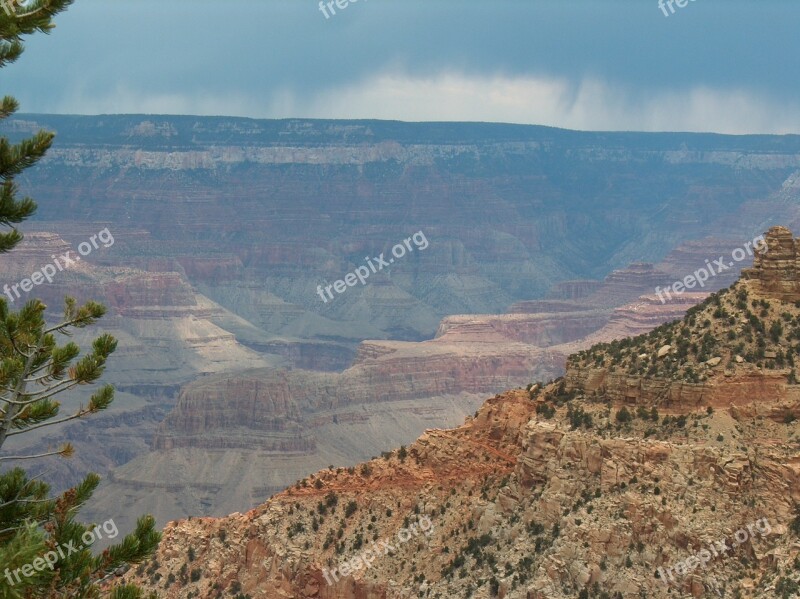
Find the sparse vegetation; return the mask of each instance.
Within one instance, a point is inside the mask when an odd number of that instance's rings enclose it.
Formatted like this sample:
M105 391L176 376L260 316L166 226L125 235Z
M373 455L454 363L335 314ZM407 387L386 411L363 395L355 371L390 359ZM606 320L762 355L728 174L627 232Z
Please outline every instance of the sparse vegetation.
M627 408L624 406L619 410L618 410L615 417L617 422L624 424L630 423L632 419L631 415Z
M556 409L548 403L541 403L536 406L536 412L545 419L551 419L555 415Z
M613 371L620 369L631 375L656 377L698 384L704 382L720 362L733 369L740 363L761 364L766 369L780 369L794 364L794 355L800 352L800 344L791 347L790 340L800 340L800 322L785 309L778 315L778 308L766 300L754 300L748 305L748 293L742 284L738 283L729 289L723 289L687 311L686 318L661 325L649 333L630 338L599 344L570 357L571 364L592 367L604 366Z

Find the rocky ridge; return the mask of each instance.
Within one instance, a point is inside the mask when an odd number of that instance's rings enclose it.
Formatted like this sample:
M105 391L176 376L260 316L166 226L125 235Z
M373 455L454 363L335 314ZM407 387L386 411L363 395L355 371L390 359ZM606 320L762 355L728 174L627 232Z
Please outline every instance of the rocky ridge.
M633 398L667 406L730 405L741 401L750 402L751 394L768 395L785 395L796 383L795 358L800 352L800 305L800 288L794 288L797 272L792 252L787 262L787 246L793 249L796 241L785 227L775 227L766 232L767 252L754 254L754 267L742 271L742 279L732 286L713 294L701 303L689 309L684 320L662 325L646 334L595 346L570 357L566 376L567 392L577 390L605 395L617 400Z
M594 346L569 358L566 377L493 397L455 430L428 429L415 443L351 469L331 468L307 477L254 510L220 519L192 519L169 524L155 560L128 575L169 597L218 597L239 593L245 596L333 599L392 599L400 597L546 599L565 597L669 597L676 591L694 596L785 597L798 592L800 513L800 386L792 377L794 326L800 322L800 307L790 295L791 270L766 267L783 258L780 244L770 249L742 281L691 309L684 318L632 339ZM425 517L433 531L378 555L368 569L357 558L372 541L401 538ZM786 237L782 230L772 228L766 239ZM714 548L713 558L698 560L707 546ZM780 335L770 322L787 322ZM633 393L621 393L634 380ZM692 375L702 368L702 381Z

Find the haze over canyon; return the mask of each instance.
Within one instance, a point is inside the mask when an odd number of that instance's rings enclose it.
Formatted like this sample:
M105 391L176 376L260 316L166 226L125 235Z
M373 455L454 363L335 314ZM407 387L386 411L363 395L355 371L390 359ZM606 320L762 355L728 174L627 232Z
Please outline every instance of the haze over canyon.
M159 522L192 515L221 515L249 509L294 481L328 465L347 466L411 441L428 428L458 425L491 394L562 375L568 354L597 342L643 332L679 316L708 292L731 284L749 258L688 293L662 304L654 292L739 247L777 222L797 227L800 184L800 137L578 132L517 125L133 116L82 117L23 115L5 121L0 132L16 139L43 128L57 132L57 143L23 184L42 206L22 245L2 263L3 281L17 282L106 227L115 238L34 291L49 304L58 307L64 294L104 302L112 311L99 325L121 340L105 375L122 397L107 414L32 438L29 447L45 447L64 436L79 448L78 458L40 464L64 487L92 469L106 478L84 513L96 519L122 502L132 508L117 517L121 523L141 512L154 513ZM328 302L321 302L316 287L331 284L421 230L430 246L410 253Z

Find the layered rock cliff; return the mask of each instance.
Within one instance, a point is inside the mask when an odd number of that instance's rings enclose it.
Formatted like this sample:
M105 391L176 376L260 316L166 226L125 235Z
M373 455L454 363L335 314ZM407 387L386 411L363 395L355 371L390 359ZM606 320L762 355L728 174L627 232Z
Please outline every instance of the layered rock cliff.
M109 474L87 511L87 517L101 516L124 499L134 504L139 512L154 513L161 522L194 514L219 515L250 508L303 474L331 464L349 465L416 438L427 426L453 426L477 407L485 395L525 384L532 379L550 379L562 374L567 355L597 343L644 333L666 322L680 318L686 310L707 297L705 291L686 293L663 303L652 292L698 267L707 257L730 252L740 241L712 239L679 248L658 265L636 264L613 273L580 300L542 300L516 305L508 315L462 315L443 318L434 340L418 343L373 340L361 343L352 366L340 374L263 371L211 378L188 386L153 438L152 451ZM704 288L713 289L730 280L731 275L723 273ZM291 415L275 406L291 404ZM630 301L612 310L617 301Z
M0 268L10 285L108 226L117 243L92 252L72 274L34 291L56 310L64 293L105 301L112 311L100 326L121 338L106 379L118 386L121 411L40 438L43 448L67 438L78 445L78 460L48 464L58 482L73 482L89 469L101 472L145 454L156 439L158 450L111 476L120 486L98 516L107 520L122 501L140 501L154 488L178 489L164 503L174 516L247 509L293 478L330 463L349 464L416 437L425 427L454 425L488 393L563 374L564 356L593 343L645 331L689 306L678 303L666 309L640 298L737 246L779 217L792 227L798 225L798 139L792 136L738 137L679 134L600 134L491 124L426 124L142 116L77 117L32 115L4 120L0 127L15 139L43 127L58 132L52 153L26 176L23 191L39 200L41 238L24 229L40 253L21 248L5 257ZM228 416L217 384L209 394L209 411L183 400L156 437L156 428L177 403L180 389L202 375L260 368L265 381L283 377L263 367L353 372L330 377L298 371L285 377L298 397L313 399L292 424L314 432L272 431L261 414L246 422ZM418 231L431 242L324 304L316 286L330 284ZM316 396L338 403L337 424L325 409L316 417ZM733 282L737 266L708 283L713 290ZM528 319L497 317L511 305ZM212 433L197 420L232 427ZM232 403L259 406L262 394ZM260 441L274 452L253 453Z
M304 479L254 510L220 519L194 518L169 524L155 559L127 575L168 598L237 594L258 598L391 599L411 596L528 599L572 598L586 591L590 595L668 597L676 591L698 597L730 592L742 597L771 597L791 583L790 573L800 564L792 503L800 501L800 462L793 438L798 426L762 419L772 406L769 398L754 398L749 407L679 412L648 414L622 424L618 409L601 401L570 400L556 384L539 391L533 402L526 391L509 392L491 399L461 427L453 430L430 429L413 444L352 469L326 469ZM711 545L720 551L701 568L676 567ZM792 415L800 415L800 405L794 404Z
M107 248L101 245L82 256L75 249L103 227L78 228L71 243L58 234L50 232L29 232L22 243L1 262L0 271L9 307L14 310L35 297L47 303L50 322L56 321L63 311L64 296L70 295L82 302L91 299L104 303L109 311L96 327L75 331L74 340L85 349L97 335L105 331L118 339L118 348L110 360L104 380L114 384L118 397L110 408L92 420L44 429L14 440L11 454L23 448L30 453L40 453L55 445L68 441L76 447L76 454L73 460L49 459L37 463L31 471L37 474L47 472L48 478L57 489L70 486L91 471L106 472L147 451L157 426L173 405L180 387L202 374L279 366L287 363L280 355L257 352L240 343L232 332L214 324L237 321L235 316L194 291L181 272L166 270L164 264L152 270L104 263L109 251L130 242L128 234L118 232ZM61 397L70 408L86 401L86 395L76 391ZM31 279L40 281L27 294L24 290Z
M765 253L759 253L755 255L753 268L743 270L742 277L751 281L751 286L756 293L768 297L772 297L791 302L800 301L800 240L793 237L792 232L784 227L773 227L767 232L765 242L769 250Z
M639 336L596 345L569 357L565 378L496 396L454 430L429 429L413 444L351 469L330 467L300 481L252 511L219 519L193 519L170 524L155 560L126 575L170 597L210 596L242 592L248 596L332 599L393 599L407 596L546 599L562 597L694 596L787 597L798 590L800 571L800 445L800 389L793 367L800 337L800 306L786 297L794 271L768 267L784 257L786 244L772 245L742 280L691 308L684 317ZM772 228L766 241L786 238L784 229Z
M563 364L572 347L586 347L586 339L609 340L632 331L646 331L666 320L675 319L704 295L696 294L684 302L642 309L642 301L615 310L609 326L609 310L585 310L567 313L460 316L444 319L435 339L427 342L369 341L361 344L353 365L340 374L265 370L207 377L183 388L174 410L164 420L153 439L152 451L111 472L88 507L87 518L111 511L122 499L136 507L130 513L154 513L161 522L196 513L217 515L252 507L304 474L331 464L349 465L416 438L427 427L455 426L478 407L486 394L525 384L532 379L550 379L563 372Z

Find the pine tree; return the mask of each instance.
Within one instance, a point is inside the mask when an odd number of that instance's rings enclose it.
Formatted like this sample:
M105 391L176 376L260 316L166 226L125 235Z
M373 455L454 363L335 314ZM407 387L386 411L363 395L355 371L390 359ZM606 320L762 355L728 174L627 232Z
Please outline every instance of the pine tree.
M48 485L19 467L3 470L8 464L55 455L70 458L74 450L69 443L54 451L31 455L0 455L0 569L0 599L45 598L94 598L106 593L117 599L138 599L143 592L131 584L108 589L108 579L120 566L141 562L152 553L161 538L152 517L141 517L134 532L96 557L89 548L94 528L75 521L76 511L88 500L100 481L98 475L90 474L80 484L53 498ZM113 400L113 387L104 385L90 397L88 404L63 417L56 396L75 387L95 383L103 373L106 362L118 342L106 333L93 341L92 351L79 358L80 350L74 342L57 343L57 336L69 336L72 329L88 327L105 314L105 308L92 300L79 307L73 298L66 298L63 317L51 326L45 320L46 306L38 299L31 300L17 312L9 311L6 299L0 296L0 451L9 439L40 428L87 416L107 408ZM19 198L15 177L38 162L53 143L54 134L44 131L15 144L0 136L0 226L0 253L10 252L23 238L15 226L33 215L37 204L29 197ZM16 0L2 0L0 7L0 68L17 60L23 51L22 36L53 29L53 17L67 8L73 0L36 0L23 6L15 6ZM14 114L19 106L15 99L7 96L0 101L0 122Z

